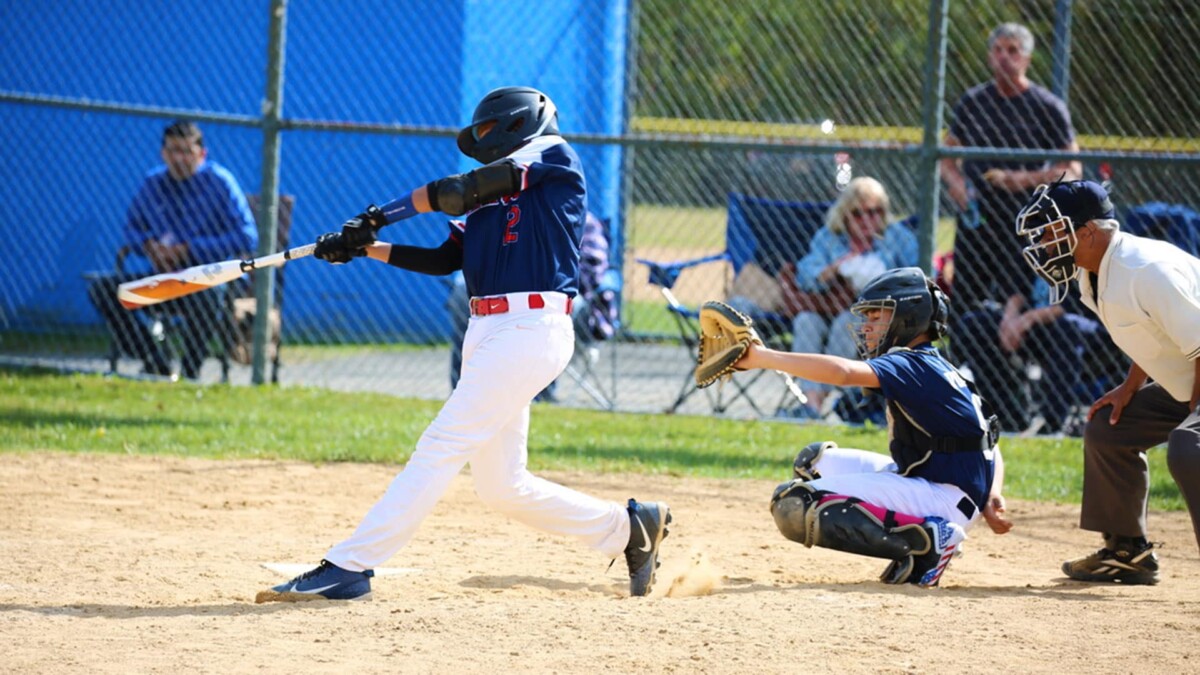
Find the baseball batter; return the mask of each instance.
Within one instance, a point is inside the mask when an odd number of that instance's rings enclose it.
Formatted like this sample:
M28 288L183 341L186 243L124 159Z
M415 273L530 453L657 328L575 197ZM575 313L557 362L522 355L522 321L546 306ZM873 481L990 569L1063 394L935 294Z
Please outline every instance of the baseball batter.
M889 584L913 583L926 588L937 585L948 563L966 537L966 531L982 514L995 533L1006 533L1012 526L1004 517L1004 500L1001 494L1003 466L996 443L996 420L965 378L931 344L943 334L948 312L948 299L918 267L889 270L866 284L851 309L855 316L854 334L862 361L821 354L785 353L752 344L736 367L778 369L804 379L836 385L864 387L882 394L887 404L890 456L861 450L841 448L829 441L810 444L799 453L794 464L794 480L779 485L772 498L771 511L782 535L796 542L891 560L880 579Z
M1090 181L1062 181L1039 187L1017 218L1017 234L1027 238L1025 261L1054 288L1053 301L1061 303L1072 279L1077 280L1081 301L1095 312L1115 342L1134 362L1123 382L1091 405L1083 439L1085 470L1080 528L1102 533L1104 546L1095 553L1064 562L1063 572L1080 581L1152 584L1158 581L1158 560L1146 536L1149 475L1145 451L1166 442L1167 465L1189 509L1198 545L1200 533L1200 357L1200 261L1172 244L1122 233L1105 187Z
M380 207L373 206L345 224L341 232L321 235L314 255L332 263L345 263L363 255L408 270L441 276L462 268L470 297L471 316L464 340L461 377L446 403L421 437L410 460L350 538L330 549L318 568L258 595L257 602L316 599L350 600L370 597L372 572L407 543L465 463L470 463L476 492L483 501L508 516L545 532L575 537L610 559L624 552L633 596L647 595L654 581L660 543L671 519L666 503L629 501L627 505L597 499L532 475L526 468L530 401L566 368L574 348L572 302L578 290L580 238L587 208L585 180L577 154L559 134L556 107L544 93L528 87L506 87L489 92L476 107L472 123L457 136L459 150L485 165L470 172L434 181ZM376 230L385 225L432 210L463 218L451 221L448 238L439 248L430 249L374 242Z

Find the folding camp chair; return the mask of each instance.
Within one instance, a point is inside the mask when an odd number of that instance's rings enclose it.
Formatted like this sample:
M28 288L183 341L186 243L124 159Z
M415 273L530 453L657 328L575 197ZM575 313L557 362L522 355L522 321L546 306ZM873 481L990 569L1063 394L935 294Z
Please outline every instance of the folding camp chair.
M784 264L798 261L807 251L812 237L823 223L829 203L786 202L732 193L728 197L725 250L719 253L689 260L661 262L638 258L637 262L648 266L650 283L658 288L677 327L682 346L694 358L699 338L698 307L690 307L681 302L672 290L683 270L711 263L729 263L735 276L752 262L773 279ZM714 413L723 413L736 401L743 399L756 414L764 416L764 410L751 395L750 388L765 372L759 371L746 380L732 378L733 394L727 398L723 390L704 390ZM764 339L782 341L791 322L786 317L770 312L761 312L751 316L757 324L768 328ZM666 412L674 412L697 391L691 372L688 372L676 398ZM777 413L792 394L786 390L773 411ZM728 282L723 294L728 297Z
M242 280L207 292L219 294L220 299L213 304L218 315L214 318L219 338L217 348L212 355L220 361L221 382L228 383L232 361L248 365L250 361L250 341L255 305L252 281ZM148 332L158 340L167 343L166 357L173 359L176 355L171 347L172 333L176 331L182 319L164 306L153 306L139 311L136 321L145 322ZM267 351L272 363L271 382L278 382L280 332L281 326L280 303L282 299L282 268L276 270L275 298L271 312L272 339ZM279 195L277 216L277 243L281 250L287 247L295 198L291 195ZM83 276L92 283L104 282L115 285L117 279L126 272L125 265L129 256L138 254L123 246L117 253L113 271L87 271ZM106 355L110 372L115 374L122 352L116 336L112 336ZM259 219L258 194L246 196L254 218Z
M615 410L617 349L604 349L603 345L619 331L619 314L616 310L621 294L621 276L618 270L610 268L604 272L597 287L589 289L578 298L576 302L583 302L582 311L575 316L576 332L575 352L564 373L604 410ZM608 325L602 328L596 323L607 318ZM601 364L606 365L608 377L600 371Z
M606 360L611 376L606 383L599 370L603 344L619 332L619 305L622 287L622 279L619 269L610 266L612 232L611 221L589 213L583 230L580 248L580 267L579 290L573 314L576 340L574 356L564 371L581 389L605 410L615 410L616 378L616 349L607 350Z
M237 288L240 292L227 297L225 330L223 336L222 352L218 355L221 363L222 382L229 383L230 360L245 365L251 365L252 355L253 324L257 306L254 290L254 273L252 270L244 284L240 284ZM282 308L285 266L274 268L275 280L268 322L271 336L267 346L267 357L271 364L271 383L278 383L282 337ZM280 194L277 201L276 250L286 250L290 244L290 233L295 200L294 195ZM252 194L246 196L256 222L261 216L259 206L260 195Z

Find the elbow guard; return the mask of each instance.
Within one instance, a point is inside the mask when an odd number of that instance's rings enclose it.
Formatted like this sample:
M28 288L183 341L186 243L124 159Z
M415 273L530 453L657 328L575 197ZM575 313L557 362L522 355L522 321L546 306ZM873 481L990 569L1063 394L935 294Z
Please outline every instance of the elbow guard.
M426 187L430 205L435 210L454 216L463 215L481 205L518 192L520 187L521 172L513 160L505 160L497 163L487 165L466 173L447 177L430 183Z

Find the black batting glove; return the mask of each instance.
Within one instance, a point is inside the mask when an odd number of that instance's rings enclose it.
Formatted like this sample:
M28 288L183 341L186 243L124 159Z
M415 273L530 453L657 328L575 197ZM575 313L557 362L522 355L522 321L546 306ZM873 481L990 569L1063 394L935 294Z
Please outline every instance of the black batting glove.
M380 208L372 203L361 213L345 222L342 228L342 233L345 245L354 248L362 248L375 242L378 230L387 225L386 217Z
M352 247L346 245L345 237L342 232L324 233L317 238L313 256L333 264L344 264L350 262L354 257L363 257L366 253L364 247Z

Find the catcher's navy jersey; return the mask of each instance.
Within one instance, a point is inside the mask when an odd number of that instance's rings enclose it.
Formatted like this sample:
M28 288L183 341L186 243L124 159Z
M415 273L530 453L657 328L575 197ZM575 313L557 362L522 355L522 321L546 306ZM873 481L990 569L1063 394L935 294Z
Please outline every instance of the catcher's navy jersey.
M993 475L992 453L983 451L983 438L988 428L978 398L971 391L962 375L938 353L931 344L927 343L911 349L896 349L882 356L866 361L878 377L884 397L901 406L910 419L903 420L889 419L889 435L894 446L900 443L899 439L913 435L896 433L898 424L914 424L930 436L942 438L980 439L979 451L929 452L927 448L891 447L893 457L907 475L919 477L935 482L952 484L960 488L981 508L985 503ZM903 460L915 456L922 459L910 463Z
M451 236L463 249L462 267L468 293L472 296L488 296L514 292L558 291L574 297L578 290L580 243L587 210L585 181L578 155L559 135L538 137L508 156L522 169L521 187L518 193L479 207L467 215L465 221L451 221Z

